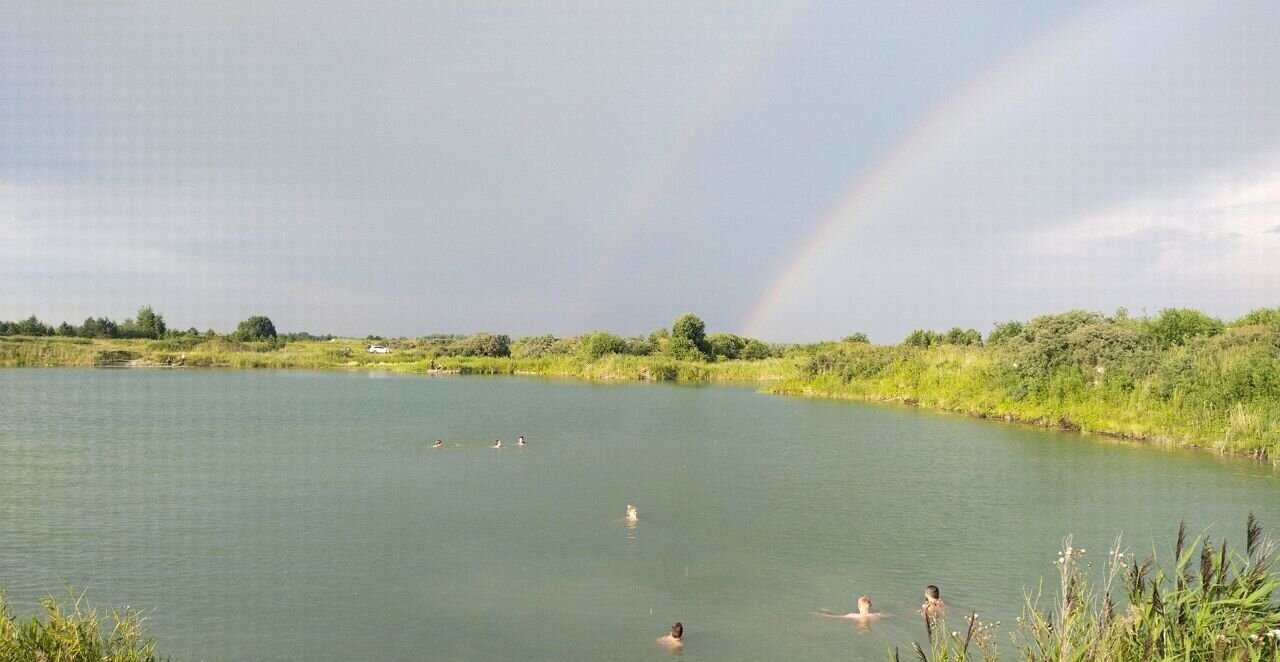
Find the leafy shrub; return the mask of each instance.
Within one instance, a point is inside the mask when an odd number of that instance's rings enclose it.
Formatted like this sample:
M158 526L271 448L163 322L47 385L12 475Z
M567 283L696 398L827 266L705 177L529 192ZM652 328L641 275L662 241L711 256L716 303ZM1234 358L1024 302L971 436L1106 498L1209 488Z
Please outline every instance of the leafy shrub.
M678 336L673 336L668 342L664 351L664 354L674 359L688 361L700 361L705 360L706 356L689 338Z
M273 323L268 317L255 315L250 317L239 323L236 330L231 337L238 341L257 341L276 337L277 333Z
M1231 323L1231 327L1239 327L1261 325L1280 328L1280 307L1276 308L1262 308L1253 310L1239 319Z
M627 343L619 336L610 332L599 331L583 335L579 340L582 355L590 359L596 359L609 354L625 354L627 349Z
M711 358L711 349L707 341L705 331L705 324L702 319L691 313L686 313L675 320L672 327L671 336L672 341L683 339L687 341L705 358ZM670 349L667 353L673 355L680 354L687 354L687 351L683 345L673 353Z
M734 360L740 358L742 350L746 343L746 339L736 335L727 333L715 333L707 336L707 342L712 356L716 359Z
M942 344L943 337L934 331L917 329L912 331L904 340L902 344L906 346L920 348L927 348Z
M508 336L480 332L467 337L452 344L449 348L451 354L458 356L476 356L499 357L510 356L510 340Z
M755 339L747 339L739 353L739 358L745 360L751 361L767 359L777 355L767 344Z
M1202 336L1214 336L1222 333L1225 327L1222 322L1199 311L1187 308L1171 308L1162 310L1158 316L1144 324L1144 332L1162 347L1166 347L1185 344L1191 338Z

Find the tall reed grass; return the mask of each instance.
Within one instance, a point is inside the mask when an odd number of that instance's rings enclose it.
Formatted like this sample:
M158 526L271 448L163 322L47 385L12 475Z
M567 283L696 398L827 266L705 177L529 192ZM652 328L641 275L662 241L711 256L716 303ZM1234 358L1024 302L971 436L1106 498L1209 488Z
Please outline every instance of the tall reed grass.
M41 601L42 615L23 618L13 614L2 592L0 592L0 661L9 662L155 662L162 659L157 655L155 641L145 635L145 617L139 612L129 608L111 608L104 616L84 602L84 594L70 594L65 598L47 598Z
M1028 596L1010 638L1019 659L1035 662L1111 662L1183 660L1200 661L1280 661L1280 606L1275 601L1280 589L1280 574L1274 568L1276 544L1264 535L1252 513L1246 523L1246 543L1243 553L1229 547L1225 539L1216 545L1204 535L1188 541L1185 526L1180 525L1169 561L1162 565L1154 552L1141 561L1118 540L1101 563L1099 580L1085 549L1075 547L1067 536L1054 564L1057 583L1055 593L1046 599L1042 586ZM998 624L984 624L972 613L963 632L947 630L944 622L925 619L925 643L912 642L910 656L922 661L945 662L1000 659L995 643ZM901 651L895 649L889 657L900 660Z

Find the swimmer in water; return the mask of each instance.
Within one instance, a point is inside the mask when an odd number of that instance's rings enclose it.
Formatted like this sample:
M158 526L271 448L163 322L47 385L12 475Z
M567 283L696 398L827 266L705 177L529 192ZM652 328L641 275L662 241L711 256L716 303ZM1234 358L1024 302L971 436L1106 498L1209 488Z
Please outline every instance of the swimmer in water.
M499 449L503 448L502 447L502 442L499 440L495 440L494 444L493 444L492 448Z
M824 611L819 613L821 616L833 618L843 618L857 621L861 624L865 624L877 620L887 615L880 613L872 612L872 604L870 599L865 594L858 598L857 603L858 611L844 614L838 614Z
M518 446L523 447L527 445L524 437L520 436L517 443Z
M625 519L628 522L636 522L638 519L638 512L636 507L632 504L628 504L626 508L626 512Z
M935 618L940 615L945 611L946 605L940 597L940 592L937 586L930 585L925 588L924 596L925 600L921 607L921 613L930 618Z
M444 445L443 444L442 440L438 439L437 439L433 445L433 448L440 448Z
M682 649L683 645L682 637L684 630L683 626L681 622L676 622L671 628L669 634L659 638L659 642L673 652Z

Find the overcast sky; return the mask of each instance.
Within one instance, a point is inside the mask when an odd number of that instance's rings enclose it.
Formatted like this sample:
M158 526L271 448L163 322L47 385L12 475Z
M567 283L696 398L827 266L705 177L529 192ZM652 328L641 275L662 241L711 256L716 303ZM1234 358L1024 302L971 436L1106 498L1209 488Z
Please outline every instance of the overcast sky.
M690 310L704 316L711 330L746 331L780 342L839 337L861 329L880 342L896 342L913 328L974 327L1078 307L1107 312L1193 306L1224 317L1280 303L1280 2L1037 3L665 2L467 2L0 3L0 320L36 315L54 323L100 315L121 318L150 303L174 326L227 329L249 314L267 314L281 330L393 335L489 330L510 333L647 332Z

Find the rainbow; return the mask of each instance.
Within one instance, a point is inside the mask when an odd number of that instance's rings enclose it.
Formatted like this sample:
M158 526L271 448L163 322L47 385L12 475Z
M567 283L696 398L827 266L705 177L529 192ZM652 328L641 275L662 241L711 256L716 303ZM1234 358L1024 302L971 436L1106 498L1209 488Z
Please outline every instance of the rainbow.
M744 335L755 336L761 332L780 306L828 252L832 252L849 229L867 218L889 198L935 163L986 116L1026 89L1028 83L1041 78L1050 69L1068 63L1086 41L1097 36L1105 25L1116 18L1111 12L1100 11L1073 15L1050 29L1029 47L1001 60L939 104L871 165L853 178L846 191L793 252L783 268L753 306L740 327Z
M590 269L582 280L578 300L588 310L608 277L612 268L619 262L637 231L649 222L656 207L671 188L686 164L693 156L703 137L723 115L723 109L749 80L764 59L779 48L808 2L789 2L771 30L766 30L762 36L743 47L731 59L726 71L678 123L679 129L667 145L643 172L630 189L611 232L598 251Z

